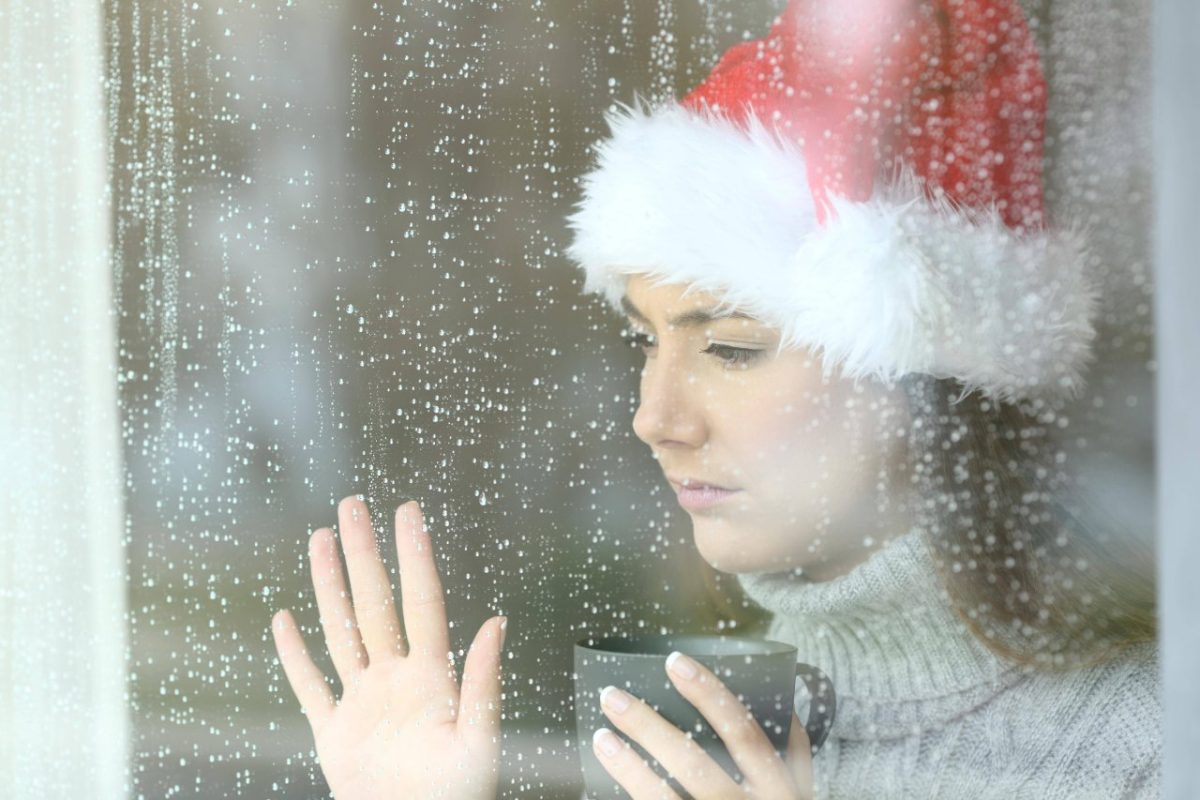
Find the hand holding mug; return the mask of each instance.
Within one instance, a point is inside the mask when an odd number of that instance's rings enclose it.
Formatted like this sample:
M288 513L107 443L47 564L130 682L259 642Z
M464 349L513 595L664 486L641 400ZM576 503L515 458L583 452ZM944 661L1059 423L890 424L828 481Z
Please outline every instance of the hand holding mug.
M660 798L680 800L681 795L702 800L749 798L807 799L813 795L812 757L828 737L836 715L836 694L830 681L818 668L798 661L797 647L781 642L729 635L678 634L640 635L587 637L575 643L575 714L580 758L588 800ZM808 710L803 723L796 708L801 699Z
M786 758L782 758L748 708L707 667L677 651L667 659L667 673L678 692L699 711L723 741L744 779L739 784L687 733L673 725L643 701L615 687L607 687L600 696L604 712L612 723L662 765L694 800L730 800L734 798L770 798L774 800L810 800L812 795L811 748L804 726L793 709ZM594 751L607 771L634 800L680 800L679 795L662 780L631 746L607 728L600 728L593 740Z

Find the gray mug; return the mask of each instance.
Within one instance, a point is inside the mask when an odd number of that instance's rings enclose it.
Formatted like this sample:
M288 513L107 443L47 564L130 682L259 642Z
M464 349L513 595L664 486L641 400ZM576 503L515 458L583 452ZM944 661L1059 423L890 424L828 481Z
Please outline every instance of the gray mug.
M814 755L825 741L836 714L836 697L831 681L815 667L797 662L796 647L776 641L713 635L649 635L629 637L584 638L574 645L574 696L578 744L588 800L616 800L629 797L598 760L592 749L593 732L600 727L614 728L600 706L599 694L607 685L614 685L645 701L674 726L692 733L694 739L735 781L743 778L718 735L699 712L675 688L665 670L666 657L676 649L708 667L749 709L781 757L785 757L798 681L808 690L808 719L801 715ZM688 794L650 755L630 740L633 747L682 798Z

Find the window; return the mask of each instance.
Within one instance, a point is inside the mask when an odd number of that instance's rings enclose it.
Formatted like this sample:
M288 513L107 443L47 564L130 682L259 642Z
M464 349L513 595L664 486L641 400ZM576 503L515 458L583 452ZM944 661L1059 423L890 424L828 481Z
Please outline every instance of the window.
M213 5L110 0L97 9L68 2L15 5L0 18L13 46L5 57L3 235L4 467L9 533L1 538L7 613L0 648L10 742L2 795L313 797L329 790L307 722L280 666L269 626L274 611L290 608L320 669L336 677L318 619L307 553L311 531L337 525L337 501L355 493L368 500L382 558L399 588L392 514L406 499L421 501L446 594L451 649L459 671L476 630L492 615L506 615L500 792L504 797L579 798L583 786L574 710L572 644L588 636L699 633L785 639L771 586L738 577L796 566L762 543L779 515L812 522L811 580L834 579L896 532L871 533L881 519L902 519L901 483L876 480L905 459L906 417L870 390L814 392L800 361L732 359L732 350L774 347L770 330L723 319L688 329L645 325L692 301L668 287L642 288L642 320L621 319L591 296L567 257L570 215L610 109L639 95L665 102L694 90L733 46L765 36L785 3L439 3L233 2ZM1177 154L1187 111L1171 76L1188 70L1167 21L1185 4L1160 3L1162 42L1152 46L1149 3L1121 2L1105 10L1022 1L1048 85L1043 185L1049 218L1084 229L1099 293L1093 353L1080 396L1022 428L1050 465L1026 489L1051 492L1059 478L1079 491L1063 509L1084 529L1115 537L1112 574L1073 554L1067 586L1150 570L1158 541L1166 612L1140 605L1151 625L1168 624L1167 690L1180 692L1172 735L1194 718L1195 700L1171 680L1196 660L1177 609L1189 607L1179 497L1190 466L1185 437L1158 438L1174 416L1194 435L1186 385L1158 377L1180 372L1184 312L1171 270L1185 248L1166 227L1195 212L1194 189L1152 164ZM712 479L764 475L787 456L795 503L736 528L702 531L663 473ZM801 458L801 444L818 441L829 455L874 454L887 441L896 462L858 461L835 492L827 460ZM948 481L977 462L949 423L925 445L963 457L946 460ZM942 542L949 578L983 560L961 540ZM994 483L983 472L960 501L985 516ZM766 418L796 416L795 438L767 436ZM856 524L868 532L840 550L838 534ZM1050 510L1023 494L1024 522ZM1167 786L1197 780L1179 763ZM987 777L963 762L963 781Z

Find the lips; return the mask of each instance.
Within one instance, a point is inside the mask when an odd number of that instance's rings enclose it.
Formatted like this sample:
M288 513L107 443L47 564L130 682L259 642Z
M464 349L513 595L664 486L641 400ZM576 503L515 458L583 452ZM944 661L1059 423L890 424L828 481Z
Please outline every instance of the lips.
M676 491L683 489L695 489L700 490L707 489L711 489L727 491L737 491L737 487L730 487L701 479L684 476L678 478L668 475L668 480Z
M681 506L691 512L702 513L709 509L721 504L730 498L739 494L742 490L724 487L686 477L679 480L667 477L676 492L677 498Z

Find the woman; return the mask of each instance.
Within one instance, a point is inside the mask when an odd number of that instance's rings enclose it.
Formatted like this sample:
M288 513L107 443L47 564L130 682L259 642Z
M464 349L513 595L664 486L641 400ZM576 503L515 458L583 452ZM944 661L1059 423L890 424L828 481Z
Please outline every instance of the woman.
M569 253L586 271L585 291L598 291L628 318L646 358L634 431L649 445L691 516L698 550L713 568L734 574L748 596L773 615L768 637L796 644L801 659L829 673L839 693L839 715L824 747L812 758L797 717L783 760L716 677L685 657L672 659L669 678L722 735L741 773L730 777L639 699L607 691L603 709L624 739L635 741L693 797L1157 797L1161 744L1151 585L1113 539L1075 524L1067 472L1051 435L1061 423L1063 403L1080 390L1089 353L1095 300L1079 235L1047 226L1040 182L1046 87L1026 21L1014 0L853 0L821 4L797 1L788 5L764 39L735 45L681 104L611 115L597 168L587 175ZM496 788L502 620L485 622L467 655L461 693L450 665L442 591L415 503L396 514L406 633L402 635L362 503L347 497L338 513L356 605L345 600L335 542L327 528L312 535L314 582L328 643L347 691L336 705L287 612L276 615L276 642L290 682L310 718L323 768L336 797L494 797ZM616 733L598 731L596 755L634 798L676 796Z

